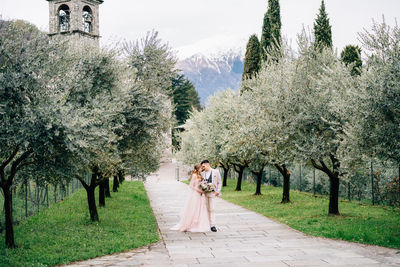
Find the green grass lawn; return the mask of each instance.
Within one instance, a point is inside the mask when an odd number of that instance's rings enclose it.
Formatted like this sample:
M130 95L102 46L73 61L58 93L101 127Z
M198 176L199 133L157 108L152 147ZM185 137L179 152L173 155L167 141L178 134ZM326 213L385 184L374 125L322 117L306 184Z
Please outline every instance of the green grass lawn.
M254 196L256 185L252 183L243 182L241 192L235 192L236 180L228 180L228 186L222 189L222 198L236 204L288 225L295 229L310 235L338 239L367 244L396 248L400 248L400 211L392 208L345 201L340 201L339 206L339 210L342 216L328 216L328 208L329 198L325 196L315 197L311 194L295 191L290 192L291 203L287 204L281 204L282 194L282 188L278 187L262 186L262 196Z
M100 223L90 223L86 197L86 192L83 188L67 198L62 202L55 204L49 208L29 218L15 228L15 237L18 248L14 250L6 249L4 245L4 232L0 237L0 266L51 266L59 264L63 264L128 250L159 241L157 225L144 188L143 183L125 181L119 189L119 193L111 193L113 198L106 198L106 208L98 208Z

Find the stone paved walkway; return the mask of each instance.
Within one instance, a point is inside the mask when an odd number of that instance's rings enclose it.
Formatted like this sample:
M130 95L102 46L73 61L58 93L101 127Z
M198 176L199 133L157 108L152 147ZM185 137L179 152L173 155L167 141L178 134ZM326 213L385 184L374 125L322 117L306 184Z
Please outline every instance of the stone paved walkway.
M158 266L186 266L201 267L226 266L230 267L241 266L269 266L360 266L364 267L375 266L400 266L400 251L379 247L362 245L345 242L307 236L286 226L273 221L263 216L220 199L217 200L216 208L217 212L218 233L184 233L168 230L178 222L181 210L189 190L186 185L175 180L175 164L164 164L157 175L147 178L146 187L160 230L163 240L158 243L147 248L143 248L124 253L107 256L84 262L80 262L69 266Z

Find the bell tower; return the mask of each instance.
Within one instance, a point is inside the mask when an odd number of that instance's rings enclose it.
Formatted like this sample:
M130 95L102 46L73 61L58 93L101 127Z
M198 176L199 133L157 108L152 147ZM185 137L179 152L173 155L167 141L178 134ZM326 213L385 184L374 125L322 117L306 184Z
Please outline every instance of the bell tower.
M98 45L100 36L99 33L99 5L105 1L103 0L47 0L49 3L49 36L64 35L79 43Z

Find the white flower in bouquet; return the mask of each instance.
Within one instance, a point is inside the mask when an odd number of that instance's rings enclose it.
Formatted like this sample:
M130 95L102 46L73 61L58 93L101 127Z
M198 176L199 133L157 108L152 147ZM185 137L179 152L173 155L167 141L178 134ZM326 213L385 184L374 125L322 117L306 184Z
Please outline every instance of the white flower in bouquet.
M206 180L202 180L199 185L202 190L207 193L212 192L216 191L215 190L215 186L211 183L207 183L207 181Z

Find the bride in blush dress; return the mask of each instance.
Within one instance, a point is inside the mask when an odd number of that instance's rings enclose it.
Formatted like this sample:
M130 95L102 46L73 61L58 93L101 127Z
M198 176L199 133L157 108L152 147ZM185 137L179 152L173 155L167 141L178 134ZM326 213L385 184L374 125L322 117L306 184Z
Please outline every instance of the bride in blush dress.
M207 207L206 206L206 197L203 190L202 191L200 187L200 183L202 179L201 174L201 164L196 164L192 172L189 186L191 190L187 201L184 208L184 212L178 224L174 226L171 230L176 230L184 232L206 232L210 231L210 224Z

